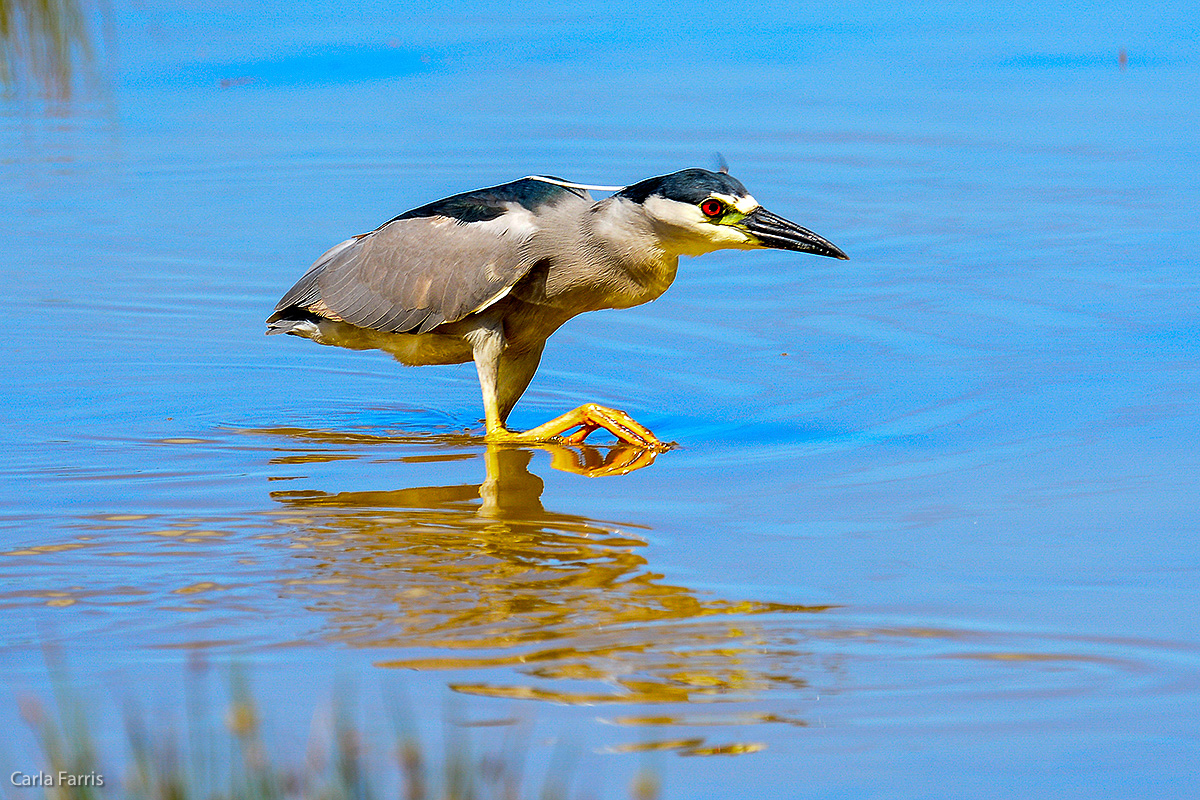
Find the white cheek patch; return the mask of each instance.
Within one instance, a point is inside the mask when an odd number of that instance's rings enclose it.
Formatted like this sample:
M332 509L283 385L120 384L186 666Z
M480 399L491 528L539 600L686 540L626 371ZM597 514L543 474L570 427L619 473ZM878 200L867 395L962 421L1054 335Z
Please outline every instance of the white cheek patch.
M664 243L668 249L680 255L697 255L724 248L749 248L755 246L753 240L745 231L729 225L715 224L695 205L666 199L656 196L649 196L643 204L645 211L657 220L676 230ZM732 208L736 199L731 197L726 201Z
M643 202L643 207L653 218L678 227L695 230L699 229L701 225L708 222L708 218L694 205L666 199L656 195L651 195Z

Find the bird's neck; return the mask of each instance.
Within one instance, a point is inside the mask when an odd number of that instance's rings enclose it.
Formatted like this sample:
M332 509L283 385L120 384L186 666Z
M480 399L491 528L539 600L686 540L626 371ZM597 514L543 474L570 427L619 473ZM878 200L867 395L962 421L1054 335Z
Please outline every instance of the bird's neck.
M611 198L594 206L584 220L585 239L591 252L589 259L602 268L613 289L612 307L623 308L648 302L662 295L675 279L678 263L678 254L664 249L643 214L637 213L633 204L618 198Z

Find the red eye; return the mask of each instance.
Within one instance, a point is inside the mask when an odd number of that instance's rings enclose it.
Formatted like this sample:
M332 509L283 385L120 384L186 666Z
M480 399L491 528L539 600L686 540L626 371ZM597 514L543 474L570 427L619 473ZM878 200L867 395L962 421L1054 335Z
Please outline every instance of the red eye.
M704 201L700 204L700 209L707 217L714 218L721 216L725 210L725 206L721 201L711 198Z

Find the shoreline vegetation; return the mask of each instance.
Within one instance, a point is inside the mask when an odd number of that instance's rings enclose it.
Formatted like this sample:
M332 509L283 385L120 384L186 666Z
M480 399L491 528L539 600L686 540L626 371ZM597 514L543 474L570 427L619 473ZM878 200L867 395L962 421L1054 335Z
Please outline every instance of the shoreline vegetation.
M19 699L21 717L32 729L38 750L30 764L16 762L17 752L0 752L5 774L0 799L97 800L128 797L138 800L365 800L396 796L409 800L518 800L525 798L564 800L570 797L599 797L593 789L571 793L569 743L557 745L540 782L526 777L529 721L507 718L496 725L499 741L482 746L468 730L473 726L446 720L442 736L445 754L439 758L434 747L418 733L413 715L401 702L387 703L391 735L369 734L357 723L346 699L315 706L305 748L281 756L242 670L233 669L226 698L210 698L202 668L190 670L183 720L148 714L127 701L124 712L123 758L115 759L121 769L100 755L94 730L94 713L60 673L54 672L52 706L28 695ZM658 800L660 783L654 774L642 770L624 795L635 800Z
M96 61L98 37L93 29L108 7L99 7L93 15L77 0L0 0L0 86L6 96L19 98L32 96L47 101L69 101L79 88L80 81Z

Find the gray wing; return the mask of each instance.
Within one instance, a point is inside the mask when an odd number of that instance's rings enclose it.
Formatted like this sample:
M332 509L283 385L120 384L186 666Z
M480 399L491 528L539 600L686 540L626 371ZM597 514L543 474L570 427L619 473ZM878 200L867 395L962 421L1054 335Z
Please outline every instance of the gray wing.
M294 315L297 310L379 331L424 333L445 322L454 322L499 300L531 269L533 259L527 255L527 245L538 229L534 211L546 203L589 200L584 192L527 180L457 196L405 213L370 233L344 241L321 256L279 302L268 323Z

